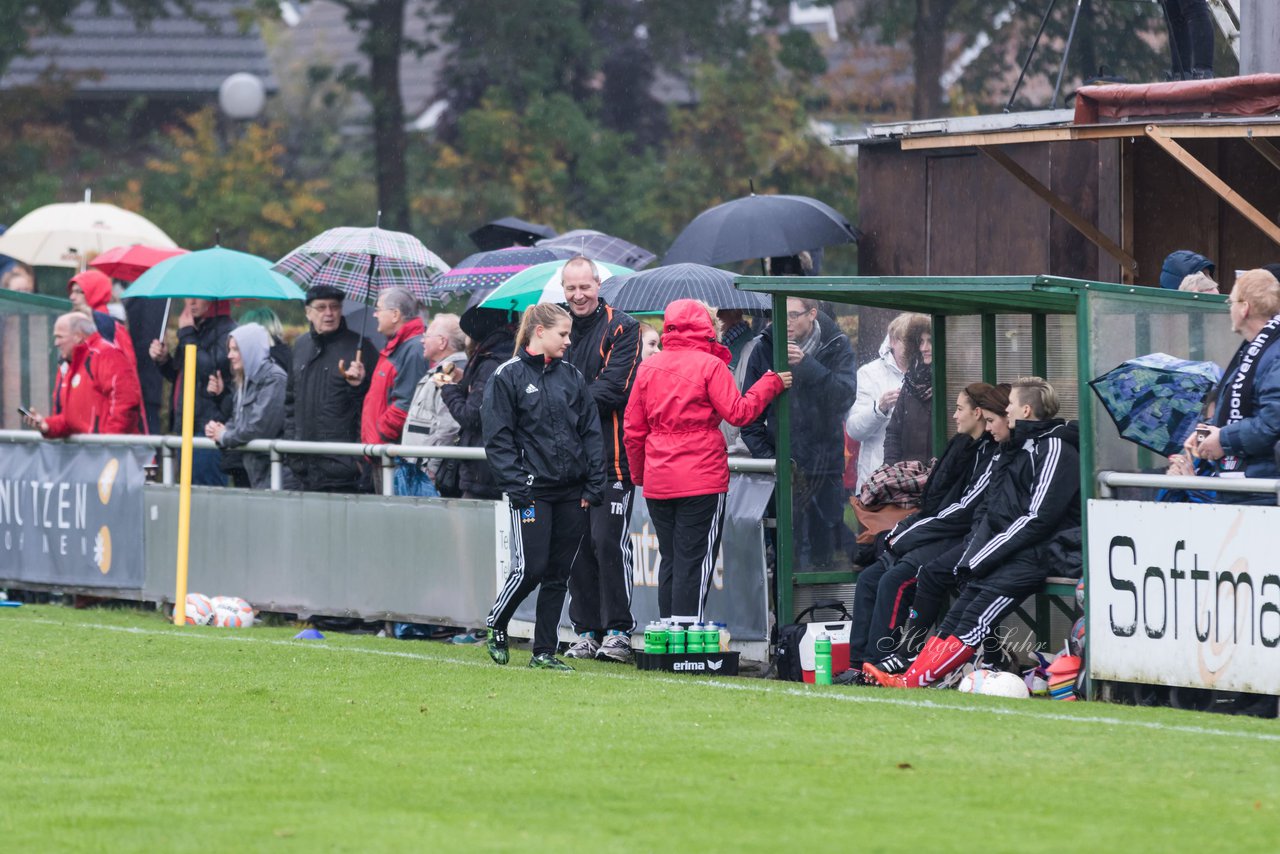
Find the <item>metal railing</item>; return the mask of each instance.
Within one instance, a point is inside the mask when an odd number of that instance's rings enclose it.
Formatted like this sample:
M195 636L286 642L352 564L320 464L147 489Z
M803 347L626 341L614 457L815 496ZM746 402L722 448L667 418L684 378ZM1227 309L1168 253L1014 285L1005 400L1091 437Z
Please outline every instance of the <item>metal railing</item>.
M1110 471L1102 471L1097 476L1099 498L1112 499L1116 488L1126 487L1242 493L1261 493L1273 495L1280 506L1280 479L1250 478L1214 478L1195 476L1175 476L1160 474L1145 474Z
M394 475L398 459L441 459L484 460L487 456L482 448L455 446L409 446L393 444L374 444L294 441L281 439L258 439L229 450L252 453L264 453L270 455L270 491L283 491L285 455L355 456L378 460L381 474L381 495L394 495ZM175 455L182 447L182 437L171 435L137 435L77 434L64 439L50 440L37 431L0 430L0 442L27 443L49 441L88 445L121 445L153 448L158 452L160 467L160 482L165 485L176 484ZM730 472L775 474L775 460L744 457L729 457ZM192 440L195 449L218 449L218 445L208 438L199 437Z

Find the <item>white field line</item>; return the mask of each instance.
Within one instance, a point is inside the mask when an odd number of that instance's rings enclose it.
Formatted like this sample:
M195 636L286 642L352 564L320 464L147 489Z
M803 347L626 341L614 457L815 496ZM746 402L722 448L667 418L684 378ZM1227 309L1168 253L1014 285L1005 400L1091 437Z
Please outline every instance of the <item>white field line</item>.
M875 704L939 711L997 715L1068 723L1091 724L1109 727L1132 728L1280 743L1280 734L1225 730L1217 728L1138 721L1100 715L1070 715L1010 708L957 705L929 700L849 692L839 690L823 691L776 687L758 680L695 680L679 677L648 676L648 681L687 687L778 694L803 698L807 700ZM133 627L66 622L39 618L8 623L12 627L28 623L195 640L252 643L318 651L338 652L389 657L492 670L495 666L486 662L464 660L428 654L337 645L291 639L271 639L248 636L242 633L216 634L166 631ZM576 672L578 678L630 679L635 678L622 673Z

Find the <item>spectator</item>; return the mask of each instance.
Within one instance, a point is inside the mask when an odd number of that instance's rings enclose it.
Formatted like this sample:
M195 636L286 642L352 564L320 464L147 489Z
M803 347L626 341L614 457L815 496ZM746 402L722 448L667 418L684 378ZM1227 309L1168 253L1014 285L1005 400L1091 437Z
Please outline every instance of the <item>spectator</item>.
M958 394L953 417L957 431L931 472L921 495L919 512L902 520L887 536L887 550L859 574L856 585L850 651L853 681L859 681L861 664L869 660L889 674L906 670L905 658L896 652L895 630L902 628L910 612L915 598L918 576L924 566L946 554L952 553L946 575L962 555L963 543L974 517L984 500L999 442L988 433L984 412L998 412L1002 421L1008 404L1008 395L996 387L983 383L972 383Z
M3 289L23 293L35 293L35 278L32 269L28 266L20 262L16 262L4 272L3 276L0 276L0 285Z
M205 435L223 448L235 447L256 439L275 439L282 435L288 375L270 356L271 336L264 327L254 322L236 327L229 335L228 356L234 388L233 394L218 394L229 403L222 408L229 416L227 422L211 421L206 424ZM248 486L252 489L268 489L271 485L269 456L258 453L247 453L243 455L244 467L248 474ZM215 374L209 382L222 386L221 375Z
M459 424L449 411L442 398L441 389L446 378L452 374L455 382L465 374L467 359L464 350L466 338L460 327L458 315L452 314L438 314L432 319L423 336L423 354L428 363L429 371L418 384L409 409L401 444L435 446L455 444L459 433ZM434 481L441 464L440 458L427 458L415 464Z
M641 327L641 347L640 360L644 361L661 350L661 336L657 329L647 323L642 323Z
M845 430L850 437L860 443L857 470L856 490L860 491L867 478L884 463L884 443L887 426L899 396L909 362L907 350L906 335L913 321L928 320L925 315L905 313L897 316L889 325L885 340L876 359L860 367L857 372L857 396L845 422Z
M863 672L880 684L891 687L929 687L966 663L995 627L1027 597L1037 592L1054 566L1045 547L1059 530L1080 525L1078 429L1055 417L1059 404L1055 390L1040 377L1023 377L1013 383L1008 411L1012 437L995 469L983 511L974 524L954 572L967 582L940 627L903 676L887 674L869 662Z
M1187 276L1204 271L1211 276L1215 270L1215 264L1204 256L1189 250L1177 250L1167 255L1163 262L1159 280L1160 287L1164 289L1177 290Z
M660 550L658 600L660 617L684 623L703 622L707 594L723 528L725 499L729 483L727 453L719 426L722 420L738 426L753 421L791 382L791 373L766 372L746 393L741 395L727 366L731 358L728 349L717 341L710 309L697 301L684 299L672 303L665 309L663 350L638 368L635 389L625 412L627 453L634 465L633 478L642 489L654 526Z
M164 379L156 363L150 356L147 346L137 347L138 342L146 343L165 336L166 330L161 327L167 320L167 307L171 300L144 298L130 298L122 301L130 336L135 342L135 360L143 396L143 410L145 417L145 425L148 433L158 434L163 432L160 415L161 404L164 396Z
M468 315L464 314L461 321L475 343L469 358L465 375L460 379L454 374L441 374L441 396L450 413L459 425L458 445L470 447L483 447L482 404L490 378L499 365L512 358L515 342L515 329L506 319L505 312L481 313L474 325L468 324ZM498 499L502 495L489 462L485 460L464 460L459 467L460 486L463 498Z
M1212 424L1204 424L1187 440L1187 449L1195 456L1217 464L1216 477L1274 478L1280 476L1273 450L1280 434L1280 349L1274 346L1280 338L1280 282L1266 270L1256 269L1245 273L1237 279L1228 300L1233 331L1244 339L1219 383ZM1274 495L1242 493L1218 493L1218 500L1225 503L1274 504Z
M361 424L361 441L367 444L397 443L401 437L409 406L418 383L427 370L421 338L425 326L417 313L418 303L411 293L403 288L393 287L379 293L374 311L379 333L387 337L387 343L382 350L373 371L368 391L364 399ZM360 352L355 360L345 371L348 381L357 384L363 382L367 372Z
M796 535L796 564L814 567L827 567L841 546L845 498L842 480L844 453L842 424L856 394L854 358L849 339L831 317L818 311L817 304L809 299L787 298L788 362L795 381L792 392L791 452L797 476L793 500ZM741 429L741 438L755 458L776 458L776 404L771 404L764 417ZM749 388L772 367L773 324L766 328L751 352L745 385Z
M730 358L729 367L731 371L736 369L749 342L754 338L750 323L746 320L744 311L736 309L719 309L715 315L720 332L719 342L730 350Z
M1164 0L1163 4L1168 18L1172 65L1171 76L1173 80L1209 79L1214 77L1214 23L1206 0Z
M633 564L629 536L633 485L624 446L624 414L640 358L640 324L629 315L610 306L599 297L600 271L593 261L579 255L565 263L561 277L566 302L572 317L572 342L566 358L583 375L598 411L604 438L604 473L608 483L607 500L588 510L588 545L575 554L569 580L569 615L578 638L565 653L570 658L597 658L625 663L632 661L630 634L636 624L631 612Z
M74 434L135 434L140 432L141 395L134 368L120 348L104 340L91 319L78 311L57 317L53 330L55 346L69 367L60 376L55 398L61 403L59 412L46 418L34 411L24 418L25 422L50 438L59 438Z
M900 392L886 428L883 463L888 464L911 460L927 463L933 456L932 413L932 395L933 391L931 321L925 315L913 315L904 336L908 366Z
M1216 294L1220 293L1218 285L1209 275L1201 271L1185 276L1177 290L1197 293Z
M281 320L274 311L266 307L258 307L245 312L239 319L240 324L254 323L261 325L270 335L270 359L287 373L291 370L293 361L292 348L284 339L284 329Z
M88 270L72 277L68 284L68 296L74 309L93 319L98 330L104 339L117 345L131 361L136 362L134 345L126 324L112 316L107 310L113 296L111 279L105 274L96 270Z
M308 289L305 300L309 331L298 337L294 344L292 369L288 373L284 410L283 438L301 441L352 443L360 441L360 421L363 402L369 387L368 376L352 382L343 371L343 364L353 362L374 363L377 357L375 347L348 327L342 313L344 293L334 286L318 285ZM303 488L309 491L352 493L360 491L361 475L356 456L295 455L289 458L289 466Z
M209 420L221 417L219 403L208 390L209 378L217 372L226 377L231 373L227 356L228 336L236 324L229 315L230 306L228 302L189 298L184 300L184 306L178 321L178 356L172 357L163 336L150 342L149 352L163 376L173 384L170 426L170 432L181 432L183 411L183 367L185 363L185 347L190 344L196 346L195 408L194 417L195 435L202 435ZM226 479L221 469L221 454L219 450L197 449L193 452L192 483L199 485L225 485Z
M498 368L487 385L482 406L484 444L499 486L509 499L512 526L520 538L512 568L487 618L489 655L498 665L510 660L506 629L516 609L535 587L539 587L531 668L565 671L573 669L556 658L558 624L563 607L569 570L575 554L586 548L588 506L599 506L605 498L606 474L598 408L580 371L562 361L568 348L573 324L570 314L556 304L538 304L526 310L518 333L516 355Z

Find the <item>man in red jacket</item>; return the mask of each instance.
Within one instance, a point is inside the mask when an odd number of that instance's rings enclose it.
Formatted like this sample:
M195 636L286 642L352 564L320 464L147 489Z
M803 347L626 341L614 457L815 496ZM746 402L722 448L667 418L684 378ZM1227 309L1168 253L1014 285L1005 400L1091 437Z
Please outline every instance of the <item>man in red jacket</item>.
M54 343L69 367L60 377L56 396L62 405L61 412L46 418L34 411L24 420L51 439L78 433L113 434L137 434L140 426L141 394L135 367L118 346L104 340L97 331L93 320L79 312L59 316L54 327Z
M418 303L411 293L401 288L388 288L379 294L374 311L378 332L387 337L387 343L379 355L363 405L361 424L361 442L368 444L399 443L407 416L418 382L429 369L423 352L422 337L425 327L417 312ZM339 367L350 385L357 386L364 380L366 368L358 354L356 360L347 366L340 360Z

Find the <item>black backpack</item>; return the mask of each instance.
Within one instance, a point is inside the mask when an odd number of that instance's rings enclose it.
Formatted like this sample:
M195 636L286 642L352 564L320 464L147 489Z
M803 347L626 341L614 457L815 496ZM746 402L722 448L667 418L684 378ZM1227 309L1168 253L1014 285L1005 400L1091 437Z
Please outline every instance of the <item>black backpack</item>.
M778 679L799 682L804 681L800 658L800 642L806 632L808 622L816 610L827 609L835 611L843 615L844 621L852 619L845 605L837 599L818 601L797 615L796 622L779 628L775 664Z

